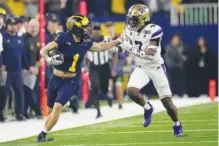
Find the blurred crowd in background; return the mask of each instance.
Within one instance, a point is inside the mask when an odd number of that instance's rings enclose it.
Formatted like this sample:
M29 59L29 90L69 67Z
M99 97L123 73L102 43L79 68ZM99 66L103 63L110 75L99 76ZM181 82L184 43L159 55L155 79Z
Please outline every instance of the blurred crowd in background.
M170 11L170 5L177 5L183 3L216 3L219 1L215 0L89 0L87 1L88 9L88 14L92 17L112 16L117 15L125 15L130 6L137 3L147 5L151 11L152 12L164 11L166 12ZM7 9L8 12L10 12L15 15L24 16L29 15L27 16L35 17L38 12L39 3L38 0L3 0L0 2L0 6ZM78 6L81 0L45 0L45 12L48 13L53 13L58 14L63 13L59 10L63 10L66 16L71 16L73 12L74 13L78 12Z
M39 69L41 64L39 52L40 48L39 35L39 25L38 10L39 4L38 0L2 0L0 4L1 33L3 38L3 50L1 53L2 58L0 76L0 121L5 121L5 115L14 114L17 120L21 120L28 119L33 117L42 118L42 114L40 106ZM217 80L218 77L217 72L217 54L213 51L218 48L209 49L208 43L205 37L200 35L196 40L196 44L191 45L184 41L181 31L174 34L168 42L161 47L165 48L166 52L163 56L168 70L168 76L172 91L174 96L184 97L182 96L197 97L208 94L209 79ZM178 7L181 3L217 3L217 0L127 0L87 0L88 15L90 19L94 21L101 18L101 23L105 28L107 36L103 36L102 32L103 26L98 22L93 22L93 26L94 40L103 37L114 39L120 36L115 30L115 26L114 17L125 19L125 15L129 7L134 4L139 3L145 4L151 10L152 14L160 13L164 16L169 15L170 6ZM107 86L100 98L101 99L107 99L110 107L113 100L118 100L118 108L121 109L126 95L126 87L129 76L135 66L133 57L127 54L114 55L109 53L108 69L103 69L108 72L107 81L102 83ZM65 19L78 11L78 6L81 0L45 0L46 36L46 44L52 41L57 32L65 31ZM81 85L77 98L72 99L73 104L71 104L73 111L77 112L79 103L78 99L81 99L85 104L85 108L93 107L89 92L90 88L90 79L89 74L91 70L89 54L84 60L84 67L82 68ZM155 90L151 84L141 90L148 97L156 96ZM52 72L52 67L47 64L46 73L46 82ZM4 81L8 76L11 80ZM28 80L35 84L29 83ZM6 106L8 110L5 112Z

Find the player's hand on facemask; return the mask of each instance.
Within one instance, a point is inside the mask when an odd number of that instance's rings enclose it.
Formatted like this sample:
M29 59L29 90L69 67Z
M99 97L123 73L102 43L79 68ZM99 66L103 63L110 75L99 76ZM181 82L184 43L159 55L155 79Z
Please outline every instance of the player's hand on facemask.
M45 60L50 64L55 65L59 65L63 63L63 60L59 59L61 58L61 55L55 55L51 57L49 57Z

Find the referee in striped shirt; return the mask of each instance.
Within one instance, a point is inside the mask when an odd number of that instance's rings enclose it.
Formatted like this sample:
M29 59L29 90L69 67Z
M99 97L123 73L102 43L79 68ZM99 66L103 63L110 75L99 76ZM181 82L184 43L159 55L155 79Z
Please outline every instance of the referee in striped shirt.
M88 106L92 104L92 103L96 106L97 110L97 114L96 118L98 118L102 116L100 111L99 102L100 98L103 97L103 98L108 100L109 107L110 106L112 106L112 98L111 98L107 96L109 83L109 80L111 76L110 61L110 55L108 51L96 52L91 52L89 51L87 55L87 58L89 62L90 79L91 83L91 90L90 97L86 105ZM95 23L93 26L92 37L93 41L95 42L110 41L106 39L108 38L103 38L105 37L101 35L101 30L100 25L99 23Z

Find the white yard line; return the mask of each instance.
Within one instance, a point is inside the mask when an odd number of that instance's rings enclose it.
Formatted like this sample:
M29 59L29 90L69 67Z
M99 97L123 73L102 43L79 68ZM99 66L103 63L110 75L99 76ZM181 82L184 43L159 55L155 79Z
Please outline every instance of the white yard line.
M132 125L133 124L117 124L107 125L109 124L105 125L99 125L91 126L87 128L86 127L86 131L105 131L105 129L110 128L120 127L123 128L131 128L142 127L144 126L140 124L140 123L139 121L138 126L136 123ZM170 124L172 124L170 120L168 123L169 124L156 124L155 125L154 120L151 125L151 126L156 127L169 127L173 126ZM194 125L203 125L203 123L197 123L199 122L197 119L197 122L186 123L185 121L181 121L183 124L183 126ZM215 122L207 122L209 123L206 125L210 126L208 125L212 126L216 126L219 124L216 121L218 120L215 120ZM97 129L99 130L96 130Z
M154 145L160 145L175 144L188 144L197 143L195 144L200 143L216 143L219 141L202 141L196 142L186 141L188 142L184 141L186 142L182 141L184 142L150 142L146 143L148 142L144 143L126 143L120 144L122 143L108 144L95 144L95 146L121 146L126 145L124 146L129 145L133 146L136 145L145 145L149 144ZM72 145L59 145L62 146L74 146Z
M103 125L95 127L91 128L93 127L91 127L88 129L85 130L89 130L97 128L111 128L115 127L128 128L142 127L142 125L138 124L140 125L126 125L119 124L117 125ZM154 121L151 125L151 126L156 127L162 127L167 126L171 127L171 123L172 124L170 120L168 124L157 124L155 125ZM203 122L202 124L200 123L192 122L194 123L187 123L183 121L181 121L183 124L183 126L192 125L203 125ZM213 125L217 126L219 124L216 122L210 122L206 125Z
M148 145L146 144L155 145L161 145L176 144L191 144L196 143L194 144L201 143L218 143L218 141L201 141L197 142L196 140L196 142L188 141L184 141L182 142L153 142L137 143L124 143L120 144L122 143L105 144L92 144L92 146L123 146L132 145L130 146L139 145ZM63 144L58 146L89 146L89 144L74 145L70 144Z
M217 119L213 119L201 120L196 120L192 119L194 120L183 120L183 122L202 122L215 121L219 121ZM160 121L154 121L154 123L168 123L171 121L169 120L160 120L162 121L158 120Z
M75 141L95 141L98 139L96 138L74 138ZM61 138L56 139L58 138L55 139L56 142L63 141L68 141L72 140L68 137L59 137ZM210 135L208 136L193 136L193 138L207 138L212 137L210 138L214 137L218 137L218 135ZM16 142L19 142L17 143L28 144L29 142L30 141L20 140ZM120 138L120 140L125 139L129 140L132 139L136 139L133 137L127 137L123 138ZM104 140L119 140L116 138L104 138ZM140 141L140 139L144 139L145 141L145 138L138 138ZM154 139L159 138L161 137L154 137Z
M56 133L52 135L56 135L62 136L75 135L101 135L116 134L131 134L136 133L134 134L139 133L166 133L173 132L173 130L146 130L138 131L134 130L136 131L132 131L116 132L107 132L107 133L103 131L104 132L88 131L85 130L84 132L72 132ZM186 132L203 132L218 131L218 129L189 129L189 130L187 129L183 131Z
M103 117L99 119L95 119L96 111L97 110L91 109L85 110L81 110L80 109L79 114L73 114L70 112L64 113L60 116L60 120L59 121L53 130L53 131L65 129L82 126L109 121L137 115L139 115L143 114L143 109L139 106L134 103L125 103L122 110L118 110L118 106L113 106L113 108L106 107L102 107L101 109L103 116ZM35 135L39 133L42 129L44 124L44 120L40 120L32 119L26 121L18 122L16 121L12 122L0 123L0 142L3 142L18 139L27 137ZM174 103L175 103L177 107L183 107L192 105L196 105L210 102L208 98L188 98L184 99L174 99ZM151 103L153 104L154 108L154 113L156 113L164 110L162 103L158 100L152 100ZM169 122L171 121L167 121L165 122ZM139 123L140 125L140 120Z

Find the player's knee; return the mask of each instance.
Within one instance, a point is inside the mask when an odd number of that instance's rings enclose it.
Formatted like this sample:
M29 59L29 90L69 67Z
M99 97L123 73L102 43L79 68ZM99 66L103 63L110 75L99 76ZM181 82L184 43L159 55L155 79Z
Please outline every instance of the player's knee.
M137 93L140 91L138 89L133 87L129 87L127 90L128 96L132 98L137 96Z
M174 106L174 105L171 98L169 97L167 97L161 100L163 104L163 105L167 110L171 110Z
M51 115L52 114L55 116L59 116L63 108L63 106L59 103L55 103L53 107Z

